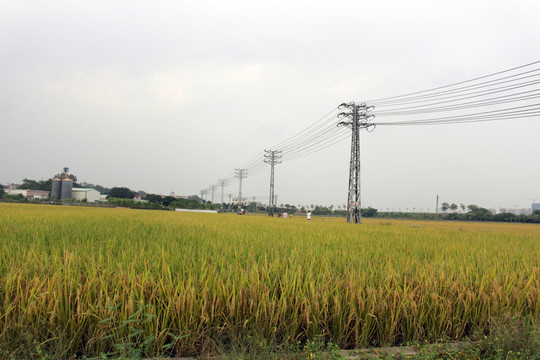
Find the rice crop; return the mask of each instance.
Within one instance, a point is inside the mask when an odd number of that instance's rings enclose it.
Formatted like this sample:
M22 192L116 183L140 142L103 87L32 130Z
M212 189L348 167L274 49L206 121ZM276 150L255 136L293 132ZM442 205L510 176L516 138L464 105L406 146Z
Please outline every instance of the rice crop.
M346 224L343 219L314 218L311 222L296 216L290 219L224 214L204 214L157 211L12 204L0 204L0 349L6 353L38 344L44 349L54 349L58 358L66 358L135 349L145 356L184 356L211 353L224 344L260 339L272 344L293 344L320 336L342 348L389 345L462 338L487 327L489 319L511 313L535 320L540 314L540 226L529 224L503 224L364 220L363 225Z

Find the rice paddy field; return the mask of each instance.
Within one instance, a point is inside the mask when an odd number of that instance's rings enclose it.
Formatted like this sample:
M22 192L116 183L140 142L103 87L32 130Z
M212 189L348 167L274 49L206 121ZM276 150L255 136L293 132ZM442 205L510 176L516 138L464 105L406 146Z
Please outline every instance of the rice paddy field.
M208 214L0 203L0 349L6 354L37 346L55 353L58 358L96 356L123 348L137 348L145 356L184 356L211 353L221 346L255 340L271 344L288 344L305 341L320 336L342 348L395 345L444 339L458 340L486 328L489 319L515 313L533 322L540 314L540 226L531 224L474 223L377 220L364 219L363 225L348 224L342 219L293 217L289 219L223 214Z

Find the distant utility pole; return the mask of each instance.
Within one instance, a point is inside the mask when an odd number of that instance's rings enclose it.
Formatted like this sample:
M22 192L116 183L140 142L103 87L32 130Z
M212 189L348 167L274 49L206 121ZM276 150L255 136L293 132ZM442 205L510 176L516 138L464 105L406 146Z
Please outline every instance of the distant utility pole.
M219 179L218 182L218 184L221 188L221 204L225 203L224 202L224 186L228 185L227 184L227 180L223 179Z
M368 106L364 103L358 104L352 102L341 104L338 109L346 109L350 111L342 112L338 116L342 118L348 118L348 121L343 121L337 124L339 126L346 126L352 130L351 148L350 169L348 194L347 209L347 223L361 223L361 209L360 186L360 140L359 131L363 128L367 129L376 125L367 122L375 116L367 113L373 109L373 106Z
M438 214L439 202L439 196L437 193L436 200L436 211L435 220L439 219L438 218Z
M209 190L210 188L211 194L211 202L214 203L214 194L217 187L217 185L210 185Z
M264 159L264 163L270 164L271 168L270 181L270 189L269 202L268 215L273 217L274 213L275 204L274 189L274 166L282 162L282 154L281 156L282 150L265 150Z
M247 177L247 169L236 168L235 171L235 177L239 179L239 190L238 201L239 207L242 200L242 180Z
M201 198L201 202L204 202L204 196L207 192L207 190L205 189L201 190L200 189Z
M253 211L255 214L256 210L256 196L253 196Z

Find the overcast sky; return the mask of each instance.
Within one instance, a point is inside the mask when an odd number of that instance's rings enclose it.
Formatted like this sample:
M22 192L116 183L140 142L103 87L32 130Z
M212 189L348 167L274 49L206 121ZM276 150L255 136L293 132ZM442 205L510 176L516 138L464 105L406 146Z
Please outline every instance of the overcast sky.
M540 1L525 1L248 1L0 1L0 84L1 158L0 183L21 182L23 178L47 179L67 167L80 180L109 187L118 186L155 193L196 194L250 161L257 154L305 129L341 103L393 96L449 84L540 60ZM381 209L434 209L436 194L443 201L493 207L529 207L535 198L540 203L540 117L509 121L417 127L378 127L371 133L361 132L362 205ZM339 205L346 204L351 141L344 141L319 152L276 166L277 203ZM269 171L244 179L243 194L267 203L269 188ZM224 192L238 194L238 184L234 181Z

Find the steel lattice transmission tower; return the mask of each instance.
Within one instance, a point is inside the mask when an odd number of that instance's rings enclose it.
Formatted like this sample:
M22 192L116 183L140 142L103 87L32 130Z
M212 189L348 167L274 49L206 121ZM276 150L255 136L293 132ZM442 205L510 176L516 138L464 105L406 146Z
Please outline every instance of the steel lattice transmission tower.
M235 174L234 176L239 179L239 190L238 201L239 207L242 200L242 180L247 177L247 169L236 168L235 170Z
M275 202L274 191L274 165L278 164L282 162L282 154L281 156L282 150L265 150L264 158L264 162L271 165L270 184L269 206L268 213L269 217L274 215Z
M211 192L211 202L214 203L214 194L217 187L217 185L210 185L209 189Z
M350 111L340 113L338 116L341 118L348 118L348 121L342 121L336 125L349 127L352 131L349 182L347 208L347 223L361 223L361 209L360 186L360 138L359 133L361 128L369 129L370 127L374 128L375 125L367 122L375 116L367 113L375 108L364 103L358 104L352 102L350 103L344 103L339 106L339 109L346 109Z
M206 189L202 189L204 190L200 190L201 203L202 202L206 201L205 200L204 197L208 192L208 190Z
M219 179L218 182L218 184L221 188L221 206L224 202L224 188L227 184L227 180L223 179Z

